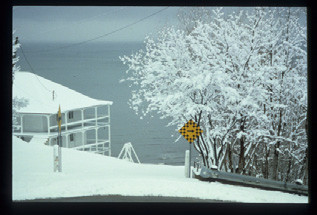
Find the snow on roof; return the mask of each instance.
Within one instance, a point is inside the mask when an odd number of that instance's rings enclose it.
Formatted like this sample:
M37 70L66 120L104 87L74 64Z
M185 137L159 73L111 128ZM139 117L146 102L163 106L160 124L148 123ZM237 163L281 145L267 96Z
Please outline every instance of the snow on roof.
M28 100L28 105L25 107L19 109L18 112L23 113L45 113L50 114L57 113L60 104L61 111L64 112L69 110L100 105L112 105L113 101L107 101L99 100L91 98L57 83L53 82L42 77L29 72L22 72L20 71L15 73L13 84L13 97L24 98ZM53 90L54 92L54 101L53 98Z

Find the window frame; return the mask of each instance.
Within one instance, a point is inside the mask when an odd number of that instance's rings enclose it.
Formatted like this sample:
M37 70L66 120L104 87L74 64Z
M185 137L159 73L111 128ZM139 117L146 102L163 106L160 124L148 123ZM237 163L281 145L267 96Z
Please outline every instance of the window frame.
M75 140L74 135L72 132L69 136L69 138L70 142L74 142L74 138Z
M68 119L73 119L74 118L74 114L73 111L69 111L68 114Z

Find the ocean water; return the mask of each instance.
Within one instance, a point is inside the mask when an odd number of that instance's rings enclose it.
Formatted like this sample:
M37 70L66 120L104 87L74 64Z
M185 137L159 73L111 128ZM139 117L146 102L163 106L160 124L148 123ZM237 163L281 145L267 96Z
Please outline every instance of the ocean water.
M26 43L21 45L27 59L31 65L35 73L43 77L68 87L81 93L96 99L107 100L113 101L111 108L111 136L112 156L117 157L125 142L131 142L142 164L143 163L165 164L172 165L184 165L185 152L190 146L183 137L177 143L175 141L179 135L177 127L166 127L168 119L160 119L160 116L154 113L152 118L147 116L142 119L127 105L128 100L131 96L131 89L127 82L119 83L119 80L127 77L126 71L128 67L119 60L119 56L130 55L143 48L144 48L144 43L90 43L64 48L59 48L70 44L52 43ZM30 67L26 61L20 50L17 53L20 59L18 63L23 71L31 71ZM192 161L198 157L198 153L192 148Z

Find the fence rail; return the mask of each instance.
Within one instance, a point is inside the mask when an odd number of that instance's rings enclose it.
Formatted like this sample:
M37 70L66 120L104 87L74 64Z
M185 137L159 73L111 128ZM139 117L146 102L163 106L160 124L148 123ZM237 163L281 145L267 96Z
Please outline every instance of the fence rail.
M308 186L304 185L289 183L260 178L249 176L241 175L233 173L224 172L212 169L208 169L205 167L201 167L201 169L197 170L194 169L193 173L194 177L200 180L205 181L216 181L229 184L245 186L253 187L268 190L272 190L285 192L298 194L303 195L308 195Z

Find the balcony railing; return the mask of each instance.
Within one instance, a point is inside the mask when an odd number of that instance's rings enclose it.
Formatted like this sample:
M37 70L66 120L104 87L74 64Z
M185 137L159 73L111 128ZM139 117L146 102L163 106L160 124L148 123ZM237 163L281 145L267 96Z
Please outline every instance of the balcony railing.
M104 116L102 117L94 118L90 119L86 119L82 120L81 119L77 121L69 123L66 124L66 123L61 124L61 128L63 129L64 127L64 129L69 126L76 125L80 125L78 124L82 125L82 123L88 123L95 124L95 123L97 119L97 123L101 123L110 124L110 122L98 122L98 120L100 120L105 119L110 117L108 116ZM58 125L52 125L54 126L50 126L50 129L58 128Z
M106 143L110 143L110 141L108 140L104 140L97 143L91 144L89 144L85 145L72 148L74 149L82 151L86 151L102 154L105 152L106 152L110 151L110 145L108 146L106 146Z

